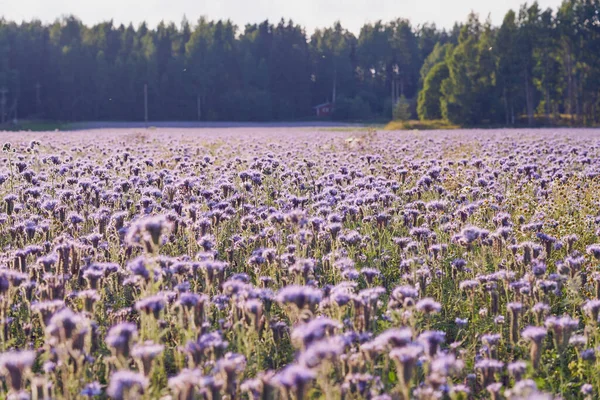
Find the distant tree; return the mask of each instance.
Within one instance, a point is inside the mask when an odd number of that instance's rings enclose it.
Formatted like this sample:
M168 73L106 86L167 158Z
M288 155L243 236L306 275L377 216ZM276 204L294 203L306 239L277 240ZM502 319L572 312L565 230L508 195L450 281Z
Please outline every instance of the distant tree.
M443 44L437 43L432 51L425 59L422 64L420 71L420 80L423 85L425 80L425 79L429 72L433 67L439 63L444 61L453 48L453 45L450 43Z
M311 110L311 99L310 86L311 80L309 48L304 30L298 25L294 24L290 19L287 23L283 19L273 29L273 38L269 56L270 90L272 97L274 118L280 120L287 120L308 116Z
M356 44L356 39L354 35L343 28L340 23L336 22L333 27L315 31L311 38L310 46L312 65L312 102L317 103L329 99L334 103L337 96L354 96L356 92L354 74L356 62L355 52Z
M357 96L352 98L340 97L336 103L333 116L337 120L355 120L353 121L368 119L372 117L372 112L369 103L360 97Z
M493 32L489 23L482 25L475 14L471 14L467 23L461 29L458 44L448 56L446 62L450 76L442 82L441 90L442 96L441 107L443 117L453 123L461 125L476 125L485 121L492 122L496 116L495 69L495 64L493 52Z
M497 55L497 83L501 92L504 112L504 122L508 125L514 125L516 117L515 112L520 110L520 100L523 96L518 96L521 92L522 76L519 70L519 56L516 45L518 28L516 21L516 15L514 11L509 10L506 15L497 35L495 46L495 52Z
M556 21L551 9L548 9L541 13L540 22L540 34L538 38L539 42L534 51L534 58L535 62L534 71L534 84L536 88L541 94L541 98L538 107L538 112L545 114L549 121L552 114L557 114L562 90L560 83L561 77L561 69L559 39L558 32L556 28Z
M210 86L216 77L219 68L212 63L212 48L214 24L208 21L204 18L200 18L195 28L191 34L190 39L186 45L186 66L191 84L189 87L196 100L196 119L201 120L206 119L206 109L207 97L210 91Z
M67 16L48 24L37 21L17 23L0 18L0 87L6 90L5 112L24 118L44 118L58 120L143 120L144 87L147 83L150 118L168 120L278 120L303 118L313 115L313 106L326 100L336 101L336 118L357 119L359 115L389 118L400 98L415 99L419 118L445 118L462 125L495 123L516 124L524 117L532 125L536 112L545 115L547 121L565 114L570 115L572 124L591 124L600 122L600 4L598 0L565 0L557 10L542 10L535 1L507 13L500 27L492 27L489 21L481 23L473 13L465 23L455 23L450 30L439 30L434 24L412 25L410 21L400 18L363 24L357 37L344 28L340 21L309 33L292 21L264 22L246 25L240 33L232 21L201 18L193 24L184 18L180 25L161 21L156 27L115 25L111 20L87 26L74 16Z
M410 105L405 96L401 96L398 101L394 106L393 111L393 119L397 121L407 121L411 118Z
M417 110L418 115L420 120L433 120L442 118L441 103L441 90L442 82L449 77L449 72L446 63L443 61L435 65L428 73L424 81L423 89L419 92Z

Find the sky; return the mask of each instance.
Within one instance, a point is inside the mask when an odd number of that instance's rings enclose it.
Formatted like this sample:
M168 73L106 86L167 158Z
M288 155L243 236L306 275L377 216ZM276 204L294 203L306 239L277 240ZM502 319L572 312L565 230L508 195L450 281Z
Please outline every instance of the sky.
M517 10L525 0L342 0L0 0L0 15L9 20L16 21L39 19L45 22L51 22L64 15L74 14L88 25L112 19L116 24L132 22L136 26L145 20L152 28L162 20L179 24L185 15L190 22L195 22L201 15L213 19L230 19L241 28L247 23L256 23L268 19L272 22L290 18L307 29L308 34L321 27L330 26L339 19L344 27L357 34L364 23L380 20L387 21L401 17L407 18L415 25L433 21L439 28L451 28L455 21L465 21L469 11L475 11L483 20L490 14L494 25L500 25L505 14L510 8ZM537 0L542 9L550 7L555 10L562 0Z

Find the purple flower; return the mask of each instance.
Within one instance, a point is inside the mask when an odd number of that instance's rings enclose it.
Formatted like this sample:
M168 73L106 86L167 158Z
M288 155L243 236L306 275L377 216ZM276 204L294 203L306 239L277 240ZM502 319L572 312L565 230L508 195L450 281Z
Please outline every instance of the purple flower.
M413 337L413 331L409 328L392 328L383 332L375 338L373 342L376 347L382 351L389 349L397 348L405 346L411 342Z
M587 300L582 307L582 310L592 319L592 323L596 324L595 323L599 322L598 319L600 311L600 299L590 299L592 300Z
M399 372L399 376L402 380L404 387L408 384L412 378L414 369L420 356L423 354L423 347L414 344L391 350L389 354L390 359L396 363Z
M146 314L153 314L157 319L160 312L165 308L166 304L165 296L162 294L157 294L143 299L136 302L135 307L137 310L142 311Z
M418 340L425 348L427 354L432 358L436 355L439 347L445 340L446 334L442 331L425 331L419 335Z
M152 362L156 357L162 353L164 349L163 345L152 343L154 342L149 341L142 344L137 345L133 347L131 354L134 359L140 360L143 372L145 376L149 376Z
M594 392L593 387L591 384L587 384L582 385L581 390L580 390L582 394L589 396L591 396L593 393Z
M128 370L122 370L116 372L111 375L108 387L106 392L109 397L115 400L124 400L128 398L133 398L142 394L143 394L149 383L149 380L141 374Z
M299 347L306 347L315 341L323 339L326 336L331 336L334 334L335 330L341 328L341 324L339 322L326 317L319 317L299 326L295 327L291 336L292 342L296 344Z
M91 397L100 396L102 393L102 387L98 381L87 384L82 390L81 389L80 395L87 397Z
M128 357L130 352L131 342L137 335L137 328L135 324L131 323L121 323L110 328L106 337L105 342L115 353L118 356Z
M295 364L291 364L272 377L272 381L276 384L284 388L288 391L295 393L295 398L300 399L304 398L305 392L306 394L308 384L316 378L316 374L306 367Z
M586 253L591 255L595 258L599 260L600 260L600 244L593 244L586 247Z
M434 299L430 298L426 298L419 300L416 305L416 308L420 311L426 314L432 314L437 313L441 311L441 304L435 301Z
M295 304L300 310L306 306L316 306L321 300L323 295L321 290L308 286L301 286L291 285L283 288L277 293L276 299L279 303L286 304Z
M23 388L23 377L31 368L36 357L35 351L11 351L0 354L0 373L7 377L8 383L11 390L18 392Z

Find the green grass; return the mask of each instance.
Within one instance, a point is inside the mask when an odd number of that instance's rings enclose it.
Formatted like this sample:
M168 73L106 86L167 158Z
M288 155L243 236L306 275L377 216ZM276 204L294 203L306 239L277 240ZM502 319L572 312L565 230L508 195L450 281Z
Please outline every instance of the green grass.
M591 122L582 120L578 121L574 115L564 114L554 115L549 118L542 114L535 114L531 126L526 115L522 115L517 117L514 125L510 125L499 123L484 122L480 124L472 126L462 126L453 124L445 120L427 120L391 121L385 125L384 130L442 130L468 128L487 129L510 128L532 128L551 127L555 128L562 127L597 127L598 125Z
M442 120L429 120L425 121L415 120L411 120L409 121L392 121L385 125L384 129L387 130L438 130L457 129L461 128L459 126L451 124L450 122Z

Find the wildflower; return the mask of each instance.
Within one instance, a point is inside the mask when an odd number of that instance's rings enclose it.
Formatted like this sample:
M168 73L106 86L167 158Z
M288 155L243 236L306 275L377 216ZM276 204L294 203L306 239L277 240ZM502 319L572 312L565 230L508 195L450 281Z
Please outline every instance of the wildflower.
M127 268L136 276L140 276L146 280L149 280L150 274L148 267L148 260L142 256L141 256L134 259L127 264ZM89 277L91 276L93 280L96 277L91 274L87 276Z
M98 301L100 300L100 296L96 290L90 290L92 289L88 290L82 291L77 294L77 297L83 300L84 310L89 313L93 313L94 304Z
M308 389L309 383L313 381L316 377L315 373L305 367L295 364L293 364L286 367L274 376L273 376L272 380L283 389L284 393L289 397L293 394L295 399L303 399Z
M461 258L457 259L454 259L451 264L453 271L463 271L467 264L467 262L463 259L459 259Z
M106 392L109 397L115 400L125 400L131 398L135 398L143 394L149 383L148 379L142 375L142 374L127 370L122 370L115 372L111 375L108 387Z
M593 392L593 387L591 384L585 383L587 384L582 385L580 392L584 395L586 396L590 396L591 399L591 397L594 391Z
M580 349L587 345L588 340L586 336L584 335L573 335L569 340L569 344L579 349Z
M463 384L455 384L457 385L453 385L450 389L450 393L458 398L467 398L467 397L471 392L471 391L468 386L467 386Z
M197 369L183 369L175 376L168 379L168 387L174 392L176 400L190 400L194 398L194 390L197 384L201 381L202 375L201 371Z
M557 240L557 239L549 235L545 234L539 231L536 235L539 240L545 245L546 252L546 256L549 258L551 256L552 246Z
M24 376L30 371L36 357L35 352L31 351L11 351L0 354L0 373L7 377L8 385L11 391L18 392L24 388L23 381Z
M547 304L543 303L537 303L530 309L535 313L537 321L538 324L542 324L543 319L545 314L546 314L550 311L550 307Z
M213 358L219 358L227 347L229 343L223 339L219 332L210 332L202 335L195 341L188 341L183 350L190 356L190 363L199 367L204 359Z
M574 245L579 239L578 235L574 234L571 234L567 235L562 238L567 244L567 253L571 253L573 251L573 247ZM600 251L599 254L600 256Z
M553 332L553 338L558 351L562 352L568 343L571 335L574 330L578 327L579 323L579 319L574 319L568 316L563 316L559 317L553 316L549 316L545 321L545 326Z
M433 314L437 313L442 310L441 309L441 305L433 299L431 298L426 298L419 300L416 305L416 308L420 311L426 314Z
M145 217L135 222L128 231L126 239L126 243L132 246L143 245L148 252L153 252L160 244L160 239L161 235L169 232L172 227L168 218L164 215Z
M458 318L458 316L455 320L455 324L460 328L465 328L468 324L468 319L464 318L466 319Z
M404 347L412 341L413 333L410 328L392 328L385 331L380 334L374 339L374 343L376 347L382 351L395 348Z
M541 327L529 326L523 330L522 334L521 334L523 338L531 342L530 355L532 363L534 369L538 370L542 347L542 343L547 334L547 330Z
M37 263L41 265L42 265L44 272L51 272L53 267L58 261L58 257L56 254L52 253L45 256L43 256L37 259Z
M311 369L316 367L326 360L333 362L337 362L344 351L344 344L340 337L334 337L318 341L308 347L299 357L299 364L303 365Z
M600 244L593 244L586 247L586 253L590 255L591 255L598 260L600 260Z
M130 353L131 343L137 335L137 328L135 324L129 323L121 323L110 328L106 337L105 342L113 351L116 356L120 356L126 358L128 357Z
M433 359L431 365L431 370L432 374L436 374L440 376L446 377L460 373L464 367L464 362L451 354L441 355Z
M310 344L327 336L332 336L335 330L341 328L340 323L327 317L320 317L310 321L307 323L297 326L293 331L291 337L293 343L298 347L307 348Z
M501 335L499 334L484 334L481 339L482 343L488 346L492 347L497 346L501 339Z
M597 322L599 322L598 319L600 311L600 299L590 299L592 300L587 300L582 307L582 310L589 316L591 320L593 325L596 325Z
M370 390L378 388L381 384L380 380L372 375L370 374L352 373L345 376L344 382L341 386L341 390L343 394L352 393L356 393L363 397L368 394Z
M374 279L377 277L381 276L381 272L378 269L374 268L364 268L360 270L360 273L364 276L367 283L372 284Z
M510 312L511 336L511 340L514 344L518 341L519 319L519 315L523 309L523 305L518 302L507 303L507 308Z
M166 303L164 295L160 294L150 296L136 302L135 307L137 310L142 311L146 314L152 313L156 319L157 317L158 319L160 311L164 309Z
M424 347L427 355L431 358L433 358L437 352L440 344L444 343L446 334L442 331L425 331L419 335L418 340Z
M226 391L233 399L237 392L237 378L244 370L246 366L246 360L244 356L240 354L231 353L227 353L224 357L217 362L217 368L221 371L224 376L224 380Z
M102 387L99 382L96 381L85 385L85 387L81 390L80 395L87 397L91 397L100 396L102 393Z
M262 300L253 299L247 301L243 303L243 308L250 321L249 321L254 327L258 331L262 330L263 319L264 321L263 314L263 308L264 308Z
M65 308L55 313L50 319L45 332L59 343L64 343L70 340L74 337L76 331L83 321L83 318L68 308Z
M418 290L411 286L405 285L394 288L391 294L391 298L388 304L388 308L393 309L403 307L409 307L413 305L415 301L418 297Z
M50 319L55 312L61 309L65 306L65 302L62 300L51 300L35 303L32 306L32 310L40 313L43 322L46 326L50 321Z
M455 240L462 245L468 248L477 240L483 237L487 236L487 232L477 227L470 226L463 229Z
M591 362L595 362L596 360L596 350L594 349L584 349L580 354L581 359L585 361Z
M532 379L528 379L517 382L511 390L508 390L504 393L507 397L512 399L515 398L519 399L524 398L540 400L554 400L555 397L547 393L540 392L537 388L536 384Z
M305 282L307 281L309 276L314 272L315 264L314 260L310 259L298 259L293 265L289 267L289 272L303 277Z
M496 382L498 383L493 383L487 386L486 389L490 394L492 400L496 400L500 399L500 391L502 387L502 383Z
M132 357L140 361L142 369L144 376L149 376L152 365L153 360L164 351L164 345L156 344L150 341L148 341L142 344L134 346L131 353Z
M527 367L526 363L522 361L516 361L509 364L508 363L507 369L510 374L514 377L515 381L519 381L523 378L522 377L526 371Z
M416 345L411 345L394 349L389 353L389 358L395 362L397 369L401 387L405 395L409 394L410 382L413 375L413 371L419 358L423 351L423 347Z
M459 287L461 290L470 291L471 291L477 288L480 284L478 281L474 280L466 280L460 282Z
M7 205L6 210L6 214L11 215L13 214L15 207L15 203L18 199L18 198L15 194L10 194L4 197L4 201Z
M322 299L322 291L308 286L301 286L289 285L280 290L276 297L277 301L283 304L294 304L298 309L302 309L306 306L313 307L317 305Z
M475 363L475 369L480 370L483 376L483 385L486 386L494 382L494 374L501 371L504 367L504 363L500 361L492 359L484 359Z

